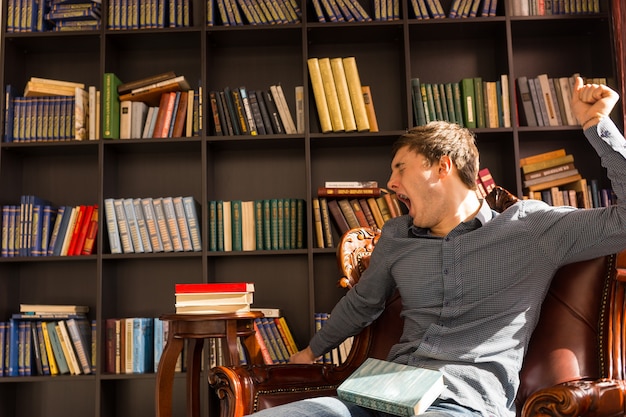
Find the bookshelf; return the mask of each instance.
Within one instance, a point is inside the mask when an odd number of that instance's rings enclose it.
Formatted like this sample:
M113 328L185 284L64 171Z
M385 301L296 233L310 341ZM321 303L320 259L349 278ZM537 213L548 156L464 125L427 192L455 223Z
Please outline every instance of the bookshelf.
M600 0L600 14L553 16L512 16L505 1L499 1L496 17L414 20L408 1L401 1L400 20L344 23L319 23L309 2L302 8L302 23L276 25L206 26L206 1L191 0L192 18L189 27L129 30L102 29L76 32L6 32L7 5L3 2L0 80L21 90L31 76L79 81L102 90L103 73L115 72L124 82L171 70L184 75L195 90L202 85L204 104L209 90L241 86L263 90L279 82L284 88L293 115L295 107L294 87L305 86L305 134L256 136L211 136L206 103L201 136L187 138L11 143L0 143L0 204L14 204L22 194L36 194L59 205L102 204L105 198L191 195L198 201L203 245L202 252L127 254L111 255L102 215L94 255L78 257L0 258L0 320L5 320L24 303L57 303L90 305L89 317L101 324L109 317L154 316L174 312L174 283L252 280L256 284L255 307L279 307L287 319L298 345L303 348L314 331L313 312L330 310L345 291L336 287L337 271L334 249L315 249L310 209L315 190L326 180L368 179L387 184L390 145L396 137L413 124L410 78L417 77L426 82L441 83L479 76L490 80L507 73L511 93L517 76L547 73L554 76L583 75L608 77L613 87L624 93L623 69L619 65L623 42L624 7L620 1ZM0 414L15 416L63 416L69 413L99 416L154 414L155 374L108 374L103 371L103 326L97 331L98 367L94 375L49 377L41 376L0 378ZM208 252L208 200L261 199L298 197L306 201L306 249L241 252ZM518 159L563 146L574 155L583 177L608 182L595 154L577 127L521 127L513 119L512 128L476 129L482 165L489 167L497 183L521 196L523 191ZM307 57L356 57L362 83L371 86L380 132L321 134L307 69ZM175 377L174 414L184 413L184 375ZM621 126L625 116L620 106L614 117ZM204 410L210 409L208 396L202 398ZM103 1L103 23L107 14L107 0ZM441 0L446 11L453 1ZM371 12L369 0L360 3ZM511 98L512 112L515 118L515 100Z

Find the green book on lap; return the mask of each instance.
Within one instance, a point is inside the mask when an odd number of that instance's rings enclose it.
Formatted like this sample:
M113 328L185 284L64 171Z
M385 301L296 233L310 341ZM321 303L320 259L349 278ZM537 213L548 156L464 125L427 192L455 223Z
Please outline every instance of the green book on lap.
M400 416L413 416L423 413L438 397L444 389L443 374L438 371L410 366L376 359L370 357L337 388L337 394L340 399L358 404L364 407Z

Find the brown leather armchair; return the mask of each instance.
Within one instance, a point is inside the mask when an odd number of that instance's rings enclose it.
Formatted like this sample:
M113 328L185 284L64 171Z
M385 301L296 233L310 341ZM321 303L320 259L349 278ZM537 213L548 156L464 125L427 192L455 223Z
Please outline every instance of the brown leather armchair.
M624 380L624 364L626 360L626 329L623 322L626 308L626 251L616 256L609 256L564 266L556 274L543 305L539 323L533 334L521 373L521 384L516 399L518 416L626 416L626 384ZM390 348L400 337L402 326L400 297L396 294L389 301L385 311L377 320L356 337L351 351L345 362L339 366L314 364L310 365L255 365L213 368L210 373L210 384L215 390L220 402L220 416L225 417L238 417L263 409L304 398L337 394L335 388L368 357L385 358ZM357 281L379 236L378 230L362 228L352 230L344 236L338 248L338 262L343 273L339 284L349 288ZM493 208L501 211L516 201L515 197L500 189L492 193L488 200Z

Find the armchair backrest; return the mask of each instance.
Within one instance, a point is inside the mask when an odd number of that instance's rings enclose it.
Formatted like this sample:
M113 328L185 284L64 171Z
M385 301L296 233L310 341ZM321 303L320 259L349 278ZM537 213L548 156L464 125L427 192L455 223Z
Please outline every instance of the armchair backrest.
M608 256L563 266L555 275L543 305L538 324L532 336L520 375L521 383L516 399L517 409L521 410L529 396L537 391L563 382L584 379L612 378L624 379L623 339L625 292L626 269L616 269L616 256ZM389 301L385 312L370 326L356 338L351 352L346 362L355 367L368 357L385 358L390 349L400 338L403 322L400 315L401 301L396 293ZM339 281L339 285L349 288L358 282L359 277L369 263L369 258L381 231L365 228L351 230L344 235L338 247L338 262L343 275ZM492 208L499 201L499 212L517 201L503 194L490 202ZM619 258L626 268L626 251Z

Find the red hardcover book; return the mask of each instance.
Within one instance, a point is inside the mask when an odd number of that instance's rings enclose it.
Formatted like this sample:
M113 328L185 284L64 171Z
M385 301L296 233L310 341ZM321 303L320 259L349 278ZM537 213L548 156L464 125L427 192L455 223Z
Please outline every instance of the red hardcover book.
M343 187L339 188L327 187L318 187L318 197L356 197L354 198L363 197L378 197L387 192L385 189L380 187Z
M88 227L86 235L81 252L81 255L92 255L95 244L95 241L98 229L98 205L94 205L90 223Z
M84 205L80 205L75 224L73 229L68 231L71 235L70 241L67 253L67 256L71 256L74 255L74 251L77 243L81 228L84 222L83 220L85 217L85 213L88 207Z
M174 122L172 137L182 137L184 129L186 122L186 118L188 103L187 97L189 92L183 91L180 96L180 99L177 111L175 117L173 117L173 124Z
M175 284L175 293L212 293L235 292L254 292L254 283L248 282L234 282L232 283L197 283Z
M175 100L176 95L175 91L170 93L164 93L161 97L154 130L152 138L164 138L168 136L170 122L171 122L173 108Z
M91 223L94 207L93 205L89 205L85 207L80 226L77 225L78 234L75 242L71 243L72 246L68 250L68 256L80 255L82 251L89 227Z

